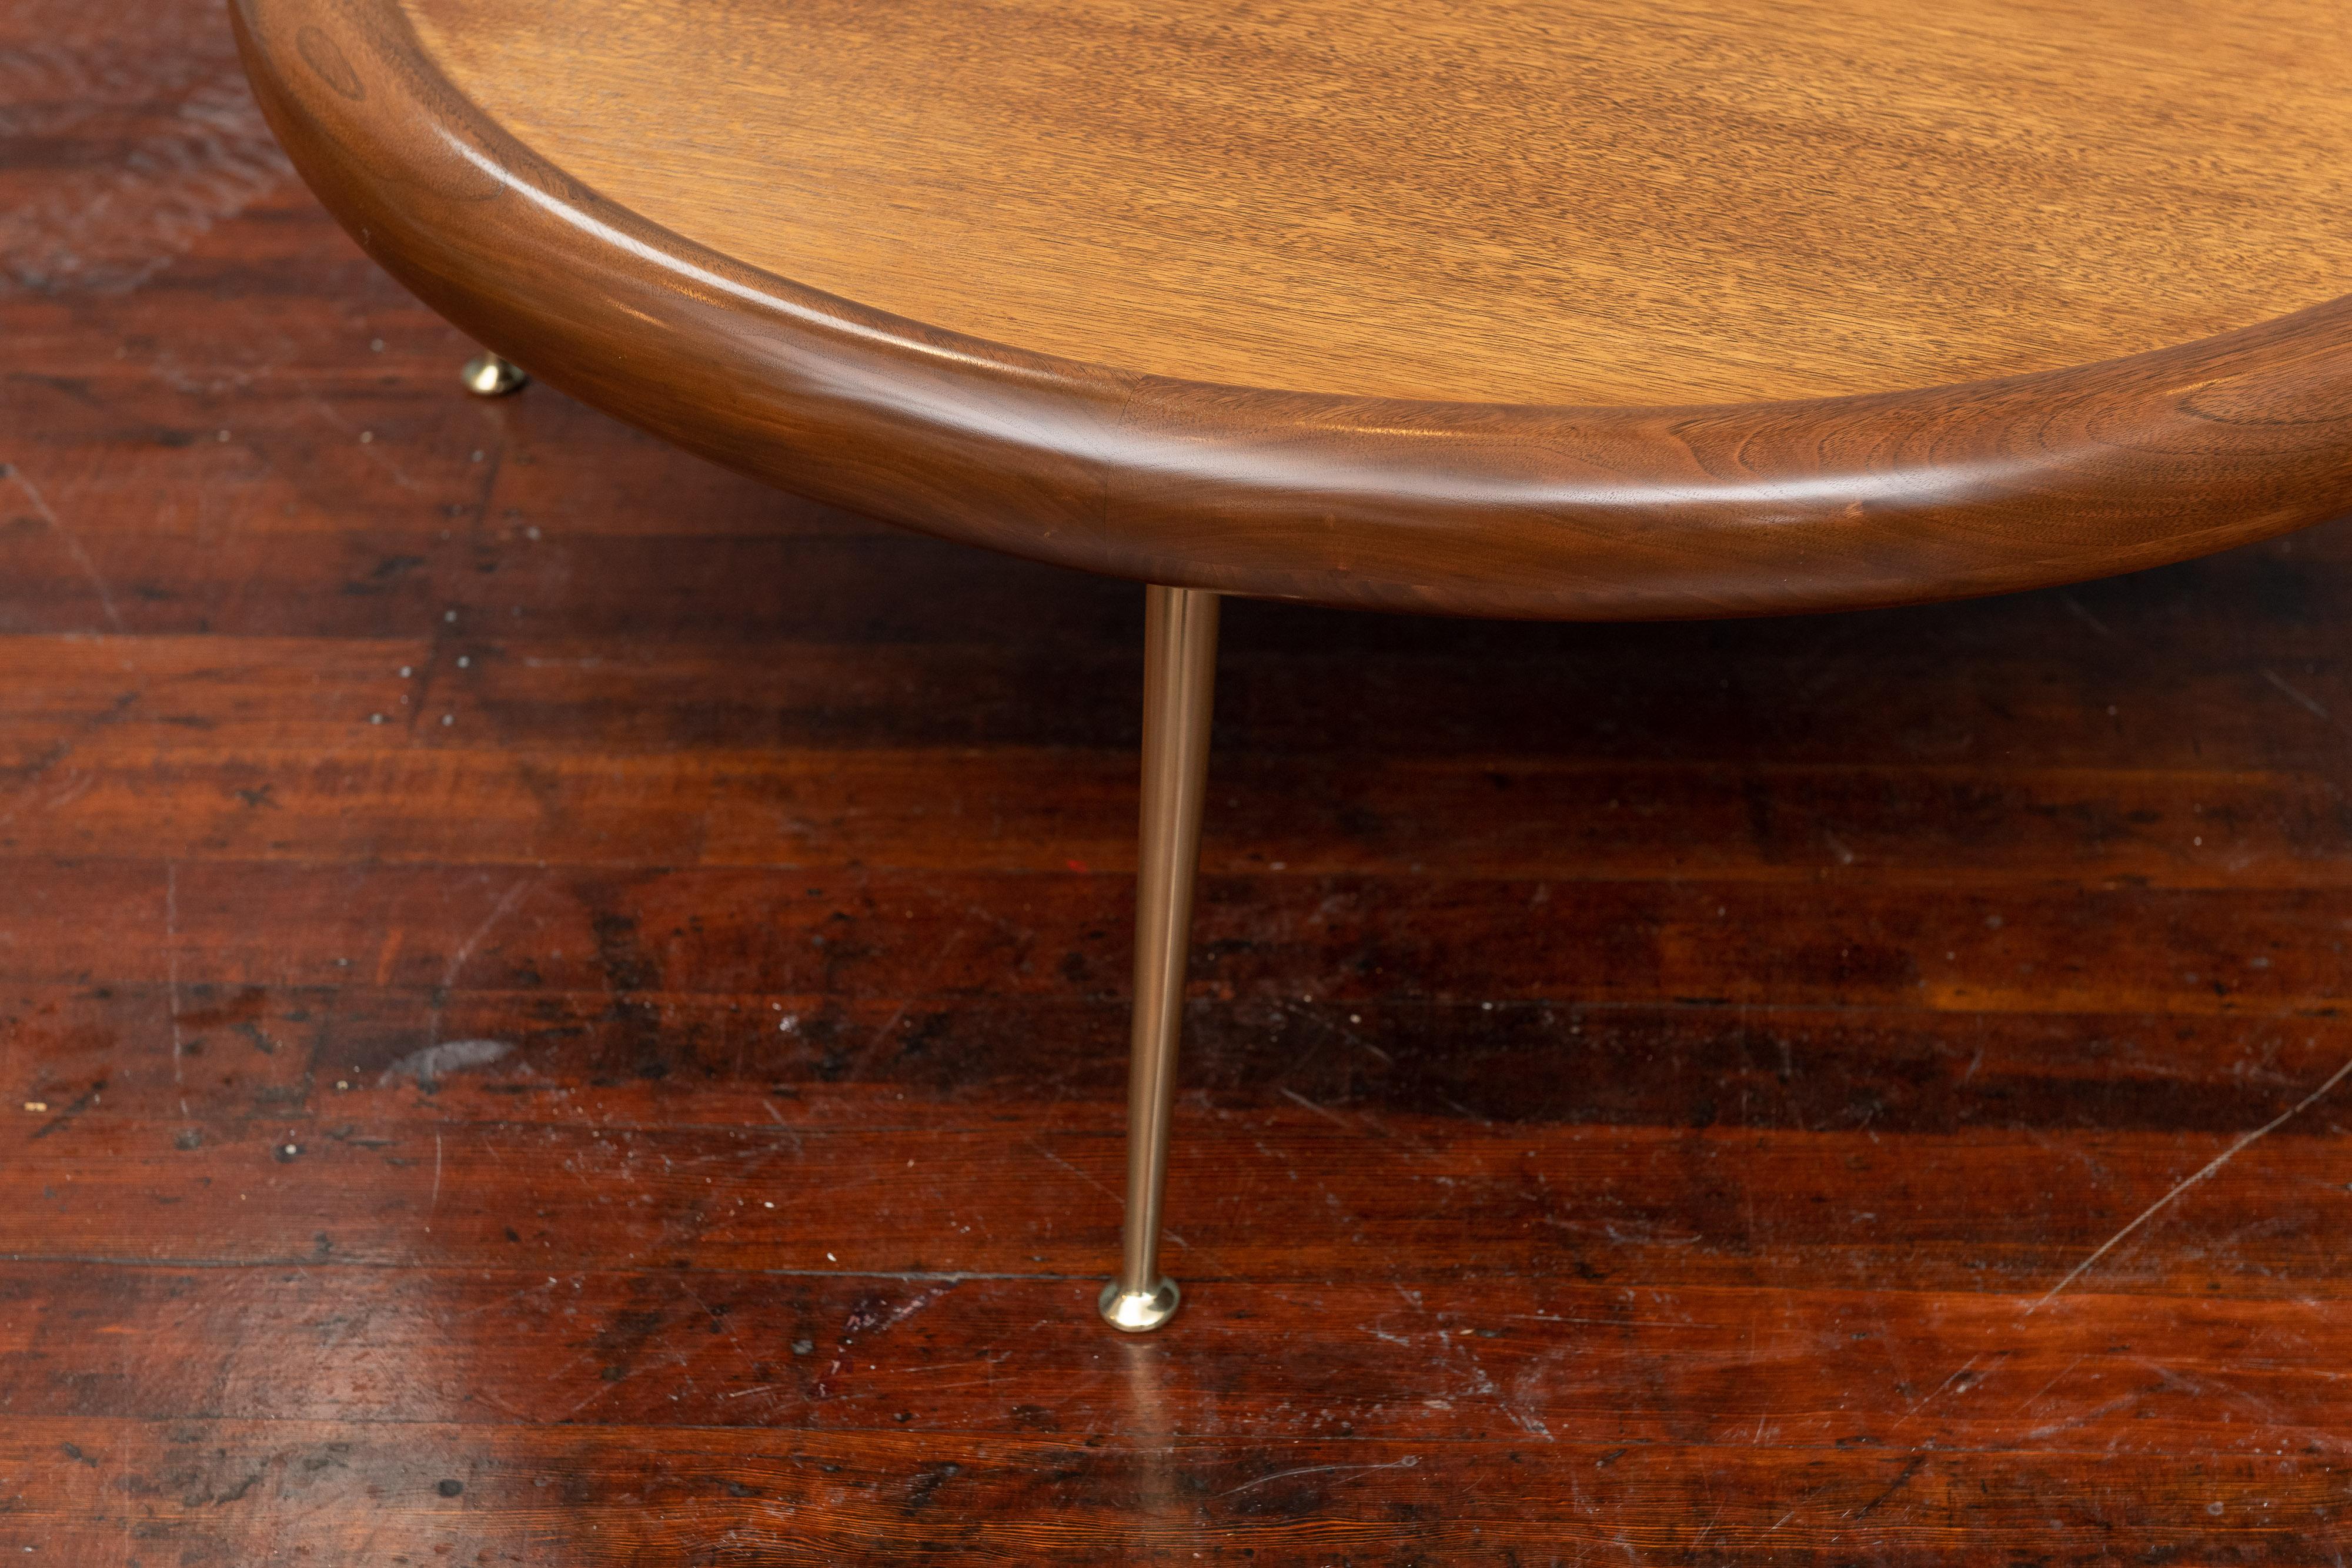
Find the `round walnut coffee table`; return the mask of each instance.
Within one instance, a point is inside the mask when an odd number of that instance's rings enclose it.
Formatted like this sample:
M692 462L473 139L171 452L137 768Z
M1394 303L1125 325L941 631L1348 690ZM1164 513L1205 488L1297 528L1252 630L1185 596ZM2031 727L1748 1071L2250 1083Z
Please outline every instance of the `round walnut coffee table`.
M1129 1173L1123 1264L1101 1304L1119 1328L1156 1327L1177 1305L1156 1253L1221 593L1466 615L1591 619L1758 615L1986 594L2169 562L2352 510L2352 36L2338 0L1911 4L1905 0L231 0L251 76L274 127L309 182L374 258L499 356L649 431L796 492L962 541L1146 582L1147 669ZM476 384L514 384L494 359Z

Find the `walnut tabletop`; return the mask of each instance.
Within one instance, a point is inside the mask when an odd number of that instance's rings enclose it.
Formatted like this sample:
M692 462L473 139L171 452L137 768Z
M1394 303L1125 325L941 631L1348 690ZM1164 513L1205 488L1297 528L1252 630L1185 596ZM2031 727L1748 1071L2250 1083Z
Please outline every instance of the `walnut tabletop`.
M2336 0L2237 5L1776 0L1103 4L445 0L232 0L262 103L304 174L371 253L444 314L555 384L690 447L801 493L996 549L1177 586L1407 610L1571 619L1736 614L1885 603L2028 587L2177 559L2352 510L2352 27Z

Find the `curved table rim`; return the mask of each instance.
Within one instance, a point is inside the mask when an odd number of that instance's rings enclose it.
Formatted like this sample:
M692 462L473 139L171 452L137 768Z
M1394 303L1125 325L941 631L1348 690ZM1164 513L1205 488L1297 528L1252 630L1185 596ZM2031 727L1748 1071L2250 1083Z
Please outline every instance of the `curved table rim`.
M228 0L241 50L266 115L304 178L366 251L439 313L557 387L690 449L793 491L931 533L1037 559L1178 587L1385 610L1549 619L1687 618L1856 608L2006 591L2154 566L2287 531L2352 509L2352 295L2243 330L2123 359L2007 379L1852 397L1704 407L1557 407L1375 399L1185 382L1020 350L877 312L715 253L601 197L517 139L446 78L394 0Z

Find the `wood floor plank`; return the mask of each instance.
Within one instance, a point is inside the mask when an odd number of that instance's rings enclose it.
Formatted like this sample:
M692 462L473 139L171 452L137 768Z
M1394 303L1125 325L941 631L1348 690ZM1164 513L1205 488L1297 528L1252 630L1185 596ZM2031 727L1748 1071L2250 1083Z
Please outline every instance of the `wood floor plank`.
M1376 627L1297 647L1252 645L1250 630L1292 607L1236 606L1224 631L1217 708L1217 757L1450 757L1719 764L1726 757L1786 765L1927 768L1984 763L2034 768L2203 769L2310 768L2334 776L2352 702L2339 654L2315 633L2290 651L2219 647L2208 657L2158 648L2131 662L2088 664L2069 648L1960 649L1893 619L1840 646L1748 646L1688 627L1633 629L1612 644L1594 628L1509 627L1517 645L1443 642L1414 622L1366 617ZM514 746L625 752L798 742L870 744L881 735L929 744L1130 745L1140 681L1136 596L1091 583L1052 591L1048 608L1065 619L1006 640L987 624L906 626L891 637L844 618L845 583L814 605L726 638L572 634L513 615L513 604L483 603L479 674L467 689L475 733ZM875 560L861 577L898 577L897 562ZM898 698L919 689L928 699L911 711Z
M2119 1534L2156 1559L2299 1565L2342 1540L2340 1476L2310 1456L2099 1458L2095 1490L2073 1490L2082 1455L1821 1453L1791 1466L1755 1452L1615 1444L1570 1447L1507 1441L1240 1443L1173 1435L1147 1446L1033 1437L950 1441L921 1433L825 1434L637 1428L379 1427L357 1423L129 1422L76 1418L29 1421L0 1440L0 1476L40 1475L0 1523L0 1550L28 1541L83 1563L349 1559L555 1563L824 1563L916 1554L939 1562L1190 1562L1526 1563L1746 1556L1777 1564L2001 1560L2023 1551L2047 1564L2112 1563ZM1129 1348L1130 1400L1149 1410L1154 1387L1143 1350Z
M447 865L851 865L935 871L1133 871L1134 757L1103 747L790 747L610 756L418 743L460 707L445 690L449 664L419 645L368 643L328 660L297 640L283 653L254 643L244 671L161 675L150 658L85 695L63 676L47 682L58 716L0 727L0 754L20 758L0 776L0 851L23 857L405 862ZM1242 757L1220 765L1203 867L1213 873L1395 874L1439 863L1451 874L1537 881L1705 876L1795 881L1846 876L1924 888L2070 879L2168 887L2336 887L2352 881L2336 784L2322 774L1951 768L1748 768L1375 759L1364 765ZM234 680L233 702L193 701L198 688ZM349 834L354 815L382 825L363 842Z
M1270 873L1202 877L1191 985L1216 1000L1671 1002L1706 1007L1843 1004L1975 1011L2329 1014L2344 1001L2352 916L2335 889L2161 888L2053 883L1928 890L1825 877L1792 889L1758 881L1564 882ZM344 983L643 993L867 992L913 998L1116 991L1128 968L1129 879L1085 870L1014 874L882 871L856 867L627 869L28 860L0 862L17 907L35 922L0 944L0 981L288 987Z
M0 1077L42 1126L87 1099L78 1113L234 1126L254 1119L302 1126L359 1115L614 1128L762 1125L780 1106L801 1129L982 1126L1009 1113L1033 1126L1101 1127L1123 1106L1126 1007L1118 996L953 998L757 994L731 997L319 986L287 988L186 985L18 988L0 995ZM2089 1130L2232 1135L2263 1124L2352 1056L2352 1021L2218 1015L2156 1020L2140 1015L1978 1014L1783 1007L1741 1009L1547 1004L1201 1002L1187 1009L1182 1082L1188 1105L1235 1112L1316 1104L1339 1114L1412 1115L1476 1124L1963 1134L1976 1129L2064 1139Z
M1204 1288L1188 1308L1190 1333L1152 1344L1153 1416L1174 1430L1281 1442L1339 1438L1781 1449L2297 1456L2343 1462L2352 1443L2340 1426L2348 1320L2333 1298L2250 1302L2084 1291L2025 1314L2013 1299L1980 1293L1599 1285L1553 1278L1429 1281L1403 1272L1396 1280ZM0 1264L0 1399L16 1417L752 1427L778 1431L898 1431L1149 1440L1129 1394L1135 1363L1117 1342L1062 1331L1099 1282L1091 1277L918 1278L698 1270L375 1269L327 1264L224 1268ZM91 1333L134 1338L155 1358L155 1371L135 1377L80 1355ZM289 1365L286 1346L318 1349Z
M1179 1111L1170 1180L1174 1264L1192 1281L1389 1279L1403 1257L1423 1278L1553 1277L1626 1283L1996 1291L2029 1302L2084 1277L2096 1290L2331 1300L2346 1292L2347 1264L2334 1240L2352 1213L2337 1106L2324 1104L2233 1156L2225 1174L2171 1204L2168 1195L2236 1142L2218 1135L2127 1134L1874 1136L1870 1130L1601 1129L1339 1111L1289 1098L1264 1111ZM388 1266L703 1267L898 1274L1097 1273L1116 1251L1123 1154L1111 1115L1027 1124L1007 1109L969 1125L801 1129L779 1096L768 1126L643 1128L381 1119L265 1120L215 1127L80 1114L67 1132L35 1138L47 1119L16 1118L0 1189L0 1257L203 1263L341 1261ZM2199 1228L2233 1204L2261 1217L2218 1236ZM2163 1204L2167 1224L2135 1223Z

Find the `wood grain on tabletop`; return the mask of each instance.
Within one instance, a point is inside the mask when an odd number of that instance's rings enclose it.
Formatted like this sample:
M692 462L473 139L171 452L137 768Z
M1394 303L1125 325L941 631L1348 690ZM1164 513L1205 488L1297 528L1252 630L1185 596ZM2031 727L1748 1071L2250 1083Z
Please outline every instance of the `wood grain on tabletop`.
M1186 1314L1148 1343L1101 1332L1089 1302L1115 1254L1139 610L1133 589L893 533L724 475L542 388L496 404L457 392L466 343L362 258L271 152L213 14L171 7L136 34L60 0L0 7L0 179L39 222L0 233L0 1552L32 1563L1103 1561L1347 1563L2312 1563L2346 1544L2347 1063L2352 535L2340 526L2136 578L1947 608L1717 625L1547 628L1232 605L1171 1213Z
M2206 338L2336 298L2352 267L2352 178L2337 151L2352 131L2352 31L2326 0L2228 6L1961 0L1926 12L1904 0L1432 5L1407 0L1315 0L1279 7L934 0L878 9L852 0L709 13L667 0L597 0L555 26L532 0L401 0L431 56L486 113L603 196L709 248L860 304L973 337L1157 376L1385 398L1562 404L1728 403L1884 392L2063 368Z
M562 390L687 447L806 497L969 543L1113 575L1294 601L1521 618L1627 620L1875 606L2036 587L2165 563L2311 524L2352 507L2352 298L2342 297L2346 34L2334 5L2037 7L1969 0L1934 14L1882 3L1063 7L1042 4L696 7L667 0L604 0L556 13L505 0L233 0L259 99L305 179L368 251L437 310Z

